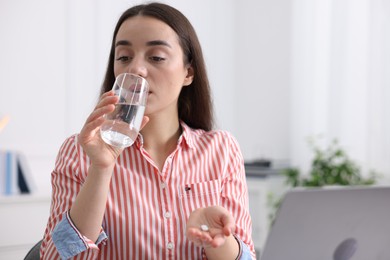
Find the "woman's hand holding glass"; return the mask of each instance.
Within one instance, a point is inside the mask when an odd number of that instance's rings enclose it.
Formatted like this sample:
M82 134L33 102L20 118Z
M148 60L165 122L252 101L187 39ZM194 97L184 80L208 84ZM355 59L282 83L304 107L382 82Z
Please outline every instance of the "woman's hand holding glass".
M93 165L104 168L110 167L114 164L116 160L123 150L122 148L118 148L110 145L104 142L101 137L100 132L100 128L104 121L104 115L113 112L115 108L115 104L119 101L119 97L115 95L113 91L109 91L102 95L99 102L92 113L90 114L78 136L78 141L83 148L87 154ZM144 116L142 121L141 128L148 122L149 118Z

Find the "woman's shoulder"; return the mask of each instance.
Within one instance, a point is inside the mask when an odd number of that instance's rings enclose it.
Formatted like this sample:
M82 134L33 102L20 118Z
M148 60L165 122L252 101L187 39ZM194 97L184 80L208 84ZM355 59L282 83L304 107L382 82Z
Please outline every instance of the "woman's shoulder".
M64 144L71 145L77 145L77 140L78 134L72 134L70 135L64 139L63 144L61 145L66 145Z
M60 153L62 153L66 152L70 150L79 151L81 147L78 143L77 138L78 138L78 134L73 134L69 136L65 138L65 139L60 147Z
M230 131L222 129L213 129L209 131L205 131L205 135L220 137L231 139L234 139L234 136Z
M192 137L198 140L210 140L208 141L217 140L223 143L237 143L235 136L229 131L228 130L218 129L214 129L207 131L200 129L190 129L190 133Z

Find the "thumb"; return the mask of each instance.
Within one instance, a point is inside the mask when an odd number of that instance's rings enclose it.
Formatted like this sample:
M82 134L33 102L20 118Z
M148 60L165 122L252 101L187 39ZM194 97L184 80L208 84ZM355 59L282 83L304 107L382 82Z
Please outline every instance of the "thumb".
M229 214L227 214L223 216L221 220L224 227L223 230L224 235L228 236L233 233L235 232L235 223L233 217Z

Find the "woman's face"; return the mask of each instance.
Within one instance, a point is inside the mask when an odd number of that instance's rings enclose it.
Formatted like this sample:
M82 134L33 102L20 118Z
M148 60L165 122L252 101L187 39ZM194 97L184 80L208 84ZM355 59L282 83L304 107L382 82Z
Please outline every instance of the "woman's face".
M159 20L154 18L142 16L135 16L125 21L121 26L116 36L115 46L114 69L115 76L127 72L139 75L147 79L150 91L145 114L151 116L163 113L171 113L177 116L177 105L178 97L183 86L191 84L193 77L193 71L190 65L184 63L183 51L179 43L178 37L171 27Z

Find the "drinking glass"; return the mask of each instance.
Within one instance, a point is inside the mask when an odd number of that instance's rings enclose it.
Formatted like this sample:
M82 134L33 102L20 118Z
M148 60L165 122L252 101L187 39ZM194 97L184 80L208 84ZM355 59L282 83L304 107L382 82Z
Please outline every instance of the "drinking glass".
M139 132L144 114L146 104L149 91L149 87L146 79L137 75L129 73L124 73L117 76L113 88L115 95L119 96L119 101L115 105L115 110L108 114L104 115L105 121L100 129L101 137L106 143L119 148L124 148L132 145L137 137Z

